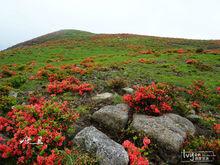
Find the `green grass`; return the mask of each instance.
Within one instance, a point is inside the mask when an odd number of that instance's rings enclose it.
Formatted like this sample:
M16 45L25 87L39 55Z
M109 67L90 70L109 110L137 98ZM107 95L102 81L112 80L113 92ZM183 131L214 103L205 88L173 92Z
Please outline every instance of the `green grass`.
M172 83L184 86L189 84L194 80L204 80L208 84L210 88L214 88L220 84L220 68L218 65L220 61L220 56L213 54L196 54L195 50L199 48L207 49L216 45L220 47L217 42L211 41L191 40L164 38L144 36L132 35L97 35L87 32L72 30L63 30L43 36L16 46L12 49L0 52L0 65L17 64L23 65L36 60L36 65L29 71L26 74L30 75L34 73L40 68L48 64L59 66L65 64L79 64L85 57L94 57L95 63L105 67L109 67L112 65L117 65L125 69L115 72L110 72L110 75L115 76L122 76L132 81L133 80L142 79L143 81L148 80L152 80ZM200 71L192 65L187 65L185 62L186 59L196 59L214 68L210 71ZM188 53L184 53L179 59L177 53L163 53L169 50L176 50L182 48L185 50L192 50ZM157 61L153 64L142 64L137 61L141 58ZM144 55L139 53L139 51L149 49L156 51L155 54ZM33 88L33 82L27 82L22 88L30 86ZM129 60L132 62L128 64L124 64L122 63Z

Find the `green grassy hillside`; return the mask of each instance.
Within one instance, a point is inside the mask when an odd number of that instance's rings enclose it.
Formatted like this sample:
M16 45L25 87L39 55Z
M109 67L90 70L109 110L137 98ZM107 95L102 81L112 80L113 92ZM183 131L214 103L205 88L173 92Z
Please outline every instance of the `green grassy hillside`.
M30 71L24 74L32 74L38 70L41 67L49 64L57 66L65 64L78 64L85 58L92 57L97 65L100 67L109 67L116 66L124 70L118 69L115 71L108 72L109 76L118 76L123 77L132 81L149 79L157 81L170 82L175 84L186 85L195 80L206 80L209 86L214 87L219 84L220 76L219 72L220 68L219 64L220 58L218 49L220 48L220 41L189 40L183 39L165 38L125 34L96 34L74 30L62 30L57 32L51 33L17 45L7 50L0 53L0 66L17 63L16 64L23 65L35 60L36 64ZM198 66L185 64L187 59L196 59L201 63L197 65ZM179 49L183 49L185 53L175 53ZM144 51L150 50L155 53L145 54ZM204 52L197 53L195 52L200 49L205 50ZM140 59L148 60L143 63L139 62ZM210 51L205 52L207 50L212 50Z
M97 164L95 159L86 153L75 148L70 143L75 133L74 131L97 123L91 120L91 115L105 105L113 105L124 102L131 103L130 106L128 127L116 133L100 126L96 126L114 140L121 144L126 140L134 141L138 148L142 146L143 134L131 131L129 126L133 113L142 113L153 115L163 115L162 110L178 114L191 120L197 129L195 137L187 136L182 149L200 151L214 151L217 155L220 151L219 135L220 87L220 40L195 40L157 37L129 34L97 34L75 30L61 30L19 44L0 52L0 127L3 134L0 134L0 143L3 135L9 138L10 147L0 144L0 153L2 158L6 158L4 163L15 164L15 161L25 161L27 165L37 161L56 159L54 152L58 155L57 159L71 164L90 164ZM167 157L163 161L161 155L164 151L156 141L152 140L150 146L141 154L155 164L165 164L170 161ZM38 136L42 136L45 145L34 145L28 148L20 144L19 140L27 136L35 137L31 139L37 141ZM114 96L108 100L100 101L95 100L94 95L110 91ZM137 90L135 95L124 95L123 87L129 87ZM67 148L72 151L72 155L66 155L70 152ZM29 133L24 134L24 130Z

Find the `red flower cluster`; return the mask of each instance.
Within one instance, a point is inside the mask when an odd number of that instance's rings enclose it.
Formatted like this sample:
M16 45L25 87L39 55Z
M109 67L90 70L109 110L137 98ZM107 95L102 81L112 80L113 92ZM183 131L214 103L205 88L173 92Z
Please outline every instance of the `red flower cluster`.
M201 108L201 107L198 101L193 101L191 104L192 107L196 110L202 109Z
M18 65L14 66L12 65L14 64L10 65L13 66L11 67L8 65L4 65L1 67L2 71L0 73L0 78L10 77L16 75L16 73L13 69L12 71L13 67L15 67Z
M184 53L185 52L184 49L178 49L176 52L180 54Z
M122 145L123 145L123 146L127 151L129 156L130 164L131 165L149 165L149 163L148 159L147 159L142 156L142 152L140 151L143 151L148 148L148 146L150 143L150 138L149 140L146 136L143 140L143 146L140 148L136 147L133 143L128 140L125 140Z
M69 77L65 79L64 79L61 81L56 80L49 83L48 87L47 85L47 90L49 93L56 94L62 93L66 91L78 92L81 96L82 95L86 92L91 92L93 89L92 85L87 83L79 83L81 82L77 79L73 77Z
M94 66L94 60L90 57L86 58L79 64L85 67L90 67Z
M86 70L82 69L81 68L76 66L77 65L63 65L60 67L56 67L52 65L48 64L48 65L44 67L39 69L37 73L29 78L31 80L37 79L48 78L48 79L50 82L61 78L61 79L67 76L67 73L72 74L72 73L76 74L80 74L82 75L86 73Z
M142 58L138 60L138 62L143 63L148 63L150 61Z
M220 134L220 124L214 124L213 128L216 134Z
M139 52L141 54L152 54L154 53L150 50L144 50Z
M138 62L143 63L150 63L151 64L156 62L152 60L148 60L146 59L142 58L138 60Z
M31 99L34 103L28 105L18 106L9 112L6 117L0 117L0 131L10 139L4 144L0 144L0 156L3 158L7 158L12 157L17 159L17 164L30 164L34 163L43 164L61 164L62 157L59 153L57 149L62 150L66 147L68 143L68 139L67 134L69 125L74 123L79 116L78 114L71 110L67 106L67 102L59 103L55 102L47 101L43 99Z
M168 112L172 111L172 108L169 103L171 101L171 97L168 96L168 92L157 84L153 83L151 85L144 87L138 87L133 95L129 94L123 96L124 101L133 109L137 111L138 112L142 111L141 112L153 114L157 114L157 115L161 113Z
M217 87L216 90L219 95L220 93L220 87Z
M209 91L205 86L205 83L203 81L197 80L199 81L195 81L192 83L193 84L189 86L186 92L190 95L190 99L194 101L197 100L197 101L199 100L203 100L207 99L210 92Z
M79 67L75 65L64 65L60 67L62 68L60 69L68 71L69 70L73 73L81 74L82 75L86 73L87 72L83 69L82 69Z
M186 62L186 64L194 64L198 63L198 61L194 59L188 59L184 62Z

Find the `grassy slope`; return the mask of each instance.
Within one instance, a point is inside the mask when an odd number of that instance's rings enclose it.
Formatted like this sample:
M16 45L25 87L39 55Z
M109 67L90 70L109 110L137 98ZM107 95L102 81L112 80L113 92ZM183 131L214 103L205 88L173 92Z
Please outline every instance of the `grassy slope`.
M114 35L98 35L87 32L72 30L63 30L43 36L21 44L19 44L8 50L0 52L0 65L11 64L15 63L18 64L25 64L32 61L36 61L37 64L30 73L36 72L41 67L49 63L53 65L73 64L79 64L85 57L94 57L96 63L106 67L113 65L123 66L123 70L119 70L109 73L109 77L119 76L131 80L143 80L145 83L145 79L172 83L182 85L187 85L194 80L205 80L208 85L212 88L220 84L220 68L219 66L220 56L213 54L198 54L194 53L196 49L201 48L205 49L216 48L220 48L220 44L216 41L190 40L180 39L164 38L144 36L124 34ZM191 59L196 59L207 65L211 66L213 69L210 71L201 71L191 65L186 65L185 60L190 58ZM184 53L182 56L176 53L168 53L168 50L174 50L181 48L185 50L192 50L188 53ZM156 61L156 63L150 64L145 64L137 62L141 58ZM142 50L147 50L149 49L153 50L157 53L151 54L145 54L138 53ZM127 65L122 63L129 60L133 61ZM62 61L58 59L62 57Z
M180 86L186 86L195 80L204 80L206 84L212 91L211 98L201 101L202 109L198 112L199 116L204 116L201 121L197 122L199 126L199 133L190 145L188 145L190 149L197 145L203 147L205 142L210 142L210 139L218 139L213 134L212 125L219 120L219 108L217 107L219 103L219 97L212 97L217 95L215 91L217 86L220 86L220 56L219 52L220 46L220 41L214 41L191 40L132 35L127 34L107 35L94 34L86 32L71 30L66 30L49 34L17 45L7 50L0 52L0 66L1 64L0 76L5 65L18 64L18 66L9 67L16 69L17 74L14 76L0 79L0 89L2 84L6 86L12 86L13 82L17 83L17 75L21 77L25 76L26 81L23 82L19 89L11 89L17 91L21 94L17 98L17 103L20 104L31 95L42 96L48 97L48 93L44 90L48 84L48 80L28 80L28 77L35 75L39 69L49 64L56 66L60 66L66 64L75 64L80 65L81 61L88 57L92 57L95 62L94 68L84 68L91 71L84 75L78 75L83 82L88 82L96 86L92 95L101 92L114 92L107 85L108 80L119 77L123 80L127 80L129 86L137 84L146 84L152 81L167 82ZM79 112L85 122L83 125L88 122L86 115L105 105L122 103L121 96L116 97L112 102L100 103L92 101L86 97L72 94L70 92L66 92L57 96L70 102L71 107ZM202 70L194 65L185 64L187 59L195 59L199 61L202 67L208 67L208 70ZM213 49L215 53L194 53L197 48L209 49ZM120 135L120 138L114 137L117 142L121 143L123 139L128 137L132 139L133 135L131 137L126 135ZM140 51L152 49L154 54L141 54ZM4 103L5 95L4 93L0 99L0 106L6 107ZM187 53L175 53L175 50L183 48ZM150 63L139 63L140 59L150 60ZM204 142L200 142L200 135L206 135ZM155 161L155 154L150 154L149 158ZM30 64L35 61L37 65L31 66ZM189 110L184 105L182 110ZM11 106L10 103L8 108L9 110ZM189 101L186 105L190 105ZM74 73L70 72L68 75Z

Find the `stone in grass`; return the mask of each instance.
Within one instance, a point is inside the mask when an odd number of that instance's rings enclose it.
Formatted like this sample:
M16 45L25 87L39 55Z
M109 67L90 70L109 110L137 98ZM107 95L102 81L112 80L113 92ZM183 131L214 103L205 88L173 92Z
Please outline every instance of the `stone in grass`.
M113 94L111 93L106 92L106 93L97 94L97 95L92 98L92 100L100 101L104 100L111 99L113 98Z
M8 97L9 96L17 98L18 94L18 92L13 91L9 91Z
M131 124L131 127L137 131L144 132L148 136L149 136L157 141L160 146L164 149L173 153L178 153L183 143L187 136L187 133L194 135L195 131L195 127L194 126L189 120L185 118L175 114L170 113L162 116L157 117L144 115L134 115L133 120Z
M123 90L123 91L128 94L133 94L134 93L134 89L127 87L121 89Z
M94 127L90 126L85 128L76 135L74 139L74 142L79 145L80 148L83 149L92 154L95 154L99 161L99 164L104 165L127 165L129 161L128 155L123 146L117 143L111 139L106 135Z
M95 112L92 116L93 120L94 120L100 124L104 125L104 127L109 128L112 130L116 130L119 131L125 128L127 124L128 118L128 112L129 108L127 104L118 104L116 105L111 105L102 107L101 109Z

